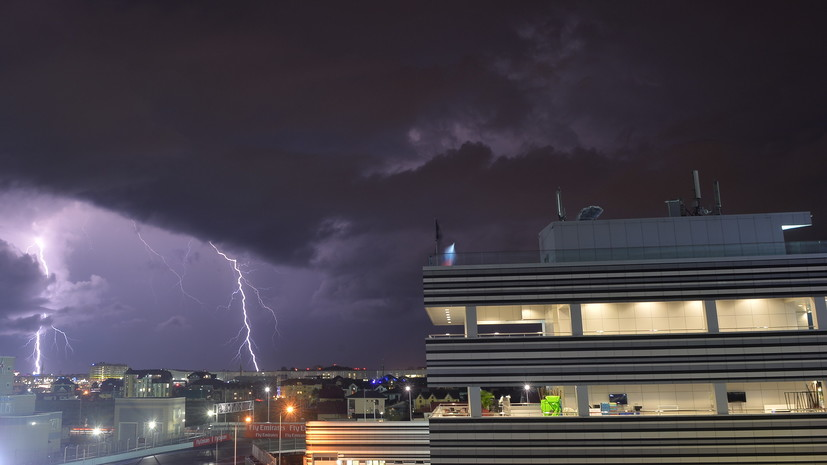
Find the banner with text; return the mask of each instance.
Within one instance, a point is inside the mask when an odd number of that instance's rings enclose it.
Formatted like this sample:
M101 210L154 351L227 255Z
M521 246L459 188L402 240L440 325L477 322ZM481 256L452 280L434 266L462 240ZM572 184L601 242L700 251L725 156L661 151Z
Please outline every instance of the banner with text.
M254 423L249 425L245 432L245 437L250 438L305 438L306 432L305 423L283 423L280 425L277 423Z
M202 446L209 445L225 441L230 440L230 434L221 434L221 435L199 438L195 439L193 442L193 447L197 447Z

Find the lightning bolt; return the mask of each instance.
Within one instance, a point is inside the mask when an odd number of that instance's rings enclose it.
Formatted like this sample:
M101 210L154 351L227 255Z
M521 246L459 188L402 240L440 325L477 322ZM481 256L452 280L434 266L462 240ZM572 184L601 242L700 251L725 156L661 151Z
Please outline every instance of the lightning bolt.
M41 348L41 339L42 327L40 327L35 334L29 341L30 342L34 341L34 350L32 356L34 360L35 365L33 374L37 375L41 373L41 359L42 355Z
M33 352L31 356L34 360L34 370L33 374L41 374L42 368L43 353L41 339L45 332L41 324L38 329L32 337L28 340L26 345L33 343ZM44 255L45 246L43 240L39 237L34 239L34 245L27 247L27 253L29 253L33 247L37 247L36 257L43 270L45 276L48 278L50 274L49 268ZM54 332L55 342L55 347L57 344L57 336L59 332L63 336L65 343L64 350L67 351L69 350L74 351L69 341L68 335L63 331L53 325L49 325ZM42 313L39 318L44 319L48 316Z
M182 294L202 306L204 305L201 301L187 292L184 287L183 282L183 276L170 266L164 256L159 253L151 247L141 234L139 229L137 223L133 221L133 227L136 235L143 244L147 251L159 258L163 264L170 272L176 276L177 280L177 285ZM188 249L187 256L190 252Z
M270 307L265 304L261 297L259 290L248 281L239 267L237 259L231 258L219 249L211 241L209 243L215 251L226 260L231 263L236 276L236 287L231 296L228 308L237 295L241 295L241 306L243 317L243 324L235 338L241 338L243 334L243 341L238 350L237 355L240 359L242 351L246 348L249 354L256 371L260 371L254 349L255 344L252 340L250 321L247 306L247 295L244 290L245 286L252 290L255 294L259 305L271 313L275 321L277 321L275 311Z
M70 351L75 352L69 341L68 335L63 331L57 328L53 325L51 325L51 328L54 332L54 346L57 347L58 339L58 333L63 336L64 342L64 351L66 352Z

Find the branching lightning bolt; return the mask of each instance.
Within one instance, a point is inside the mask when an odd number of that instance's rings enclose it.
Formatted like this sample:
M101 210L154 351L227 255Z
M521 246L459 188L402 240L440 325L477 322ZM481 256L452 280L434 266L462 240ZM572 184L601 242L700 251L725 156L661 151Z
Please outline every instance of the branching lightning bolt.
M63 331L57 328L53 325L51 325L51 328L54 332L54 346L57 347L58 341L58 333L63 336L64 340L64 351L70 351L75 352L69 341L68 335Z
M254 349L254 342L252 341L250 321L247 309L247 295L244 290L245 285L252 289L260 306L270 312L276 321L276 315L274 310L263 302L259 290L248 281L239 267L237 259L228 257L225 253L220 250L211 242L209 243L215 251L226 260L231 263L236 276L236 287L231 296L230 305L239 293L241 297L241 305L243 317L243 325L235 338L239 338L243 337L244 342L239 347L237 355L240 359L242 351L246 348L249 354L256 371L260 371Z
M44 333L42 323L33 336L28 340L26 345L33 343L33 352L31 356L34 360L35 365L33 374L41 374L43 355L42 350L41 337ZM48 265L44 256L44 241L40 238L35 238L35 244L26 249L28 254L34 245L38 248L36 255L38 262L43 269L44 275L48 278L50 274ZM69 341L68 335L63 331L57 328L53 325L49 325L54 332L54 337L55 347L57 343L58 332L63 336L65 343L64 350L69 350L74 351ZM48 315L42 314L39 318L45 319Z
M152 248L149 244L142 236L138 228L137 223L133 221L133 227L136 235L143 244L147 251L158 257L167 269L177 277L177 285L182 294L200 305L204 305L201 301L187 292L184 287L183 282L183 276L170 266L163 255L162 255Z

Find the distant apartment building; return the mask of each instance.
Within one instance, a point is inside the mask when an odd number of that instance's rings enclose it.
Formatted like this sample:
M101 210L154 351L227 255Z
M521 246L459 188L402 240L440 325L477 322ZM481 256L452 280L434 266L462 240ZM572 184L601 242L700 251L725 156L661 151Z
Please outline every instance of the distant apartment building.
M422 389L413 400L413 409L417 412L431 412L437 405L445 403L454 403L463 401L467 398L464 392L459 389Z
M358 393L346 396L348 413L351 418L358 419L381 419L385 411L385 405L387 398L385 395L373 390L364 390Z
M324 387L324 381L321 379L290 379L285 381L280 385L281 396L292 400L298 406L305 407L316 404L319 391Z
M139 370L129 369L124 374L124 397L128 398L147 397L170 397L172 394L172 376L170 372L166 370Z
M129 368L127 365L114 363L98 362L91 365L89 373L89 382L91 383L98 382L99 383L109 378L119 379L123 379L125 373Z
M368 370L364 368L339 367L334 365L330 367L320 367L297 369L253 372L231 371L218 371L214 372L217 378L226 381L236 379L252 382L259 381L264 381L275 385L286 379L307 379L318 378L328 380L339 377L348 379L365 381L373 379L377 379L389 374L398 378L424 378L426 374L426 368Z

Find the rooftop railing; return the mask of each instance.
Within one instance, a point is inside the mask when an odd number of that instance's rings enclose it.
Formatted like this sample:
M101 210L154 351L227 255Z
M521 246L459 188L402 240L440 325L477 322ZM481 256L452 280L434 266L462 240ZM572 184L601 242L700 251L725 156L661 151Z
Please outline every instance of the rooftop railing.
M481 252L455 253L431 255L428 259L427 266L502 265L506 264L565 263L601 261L684 259L689 258L710 258L752 256L771 256L827 253L827 241L809 241L805 242L783 242L740 244L644 247L587 248L567 250L545 250L502 252Z

